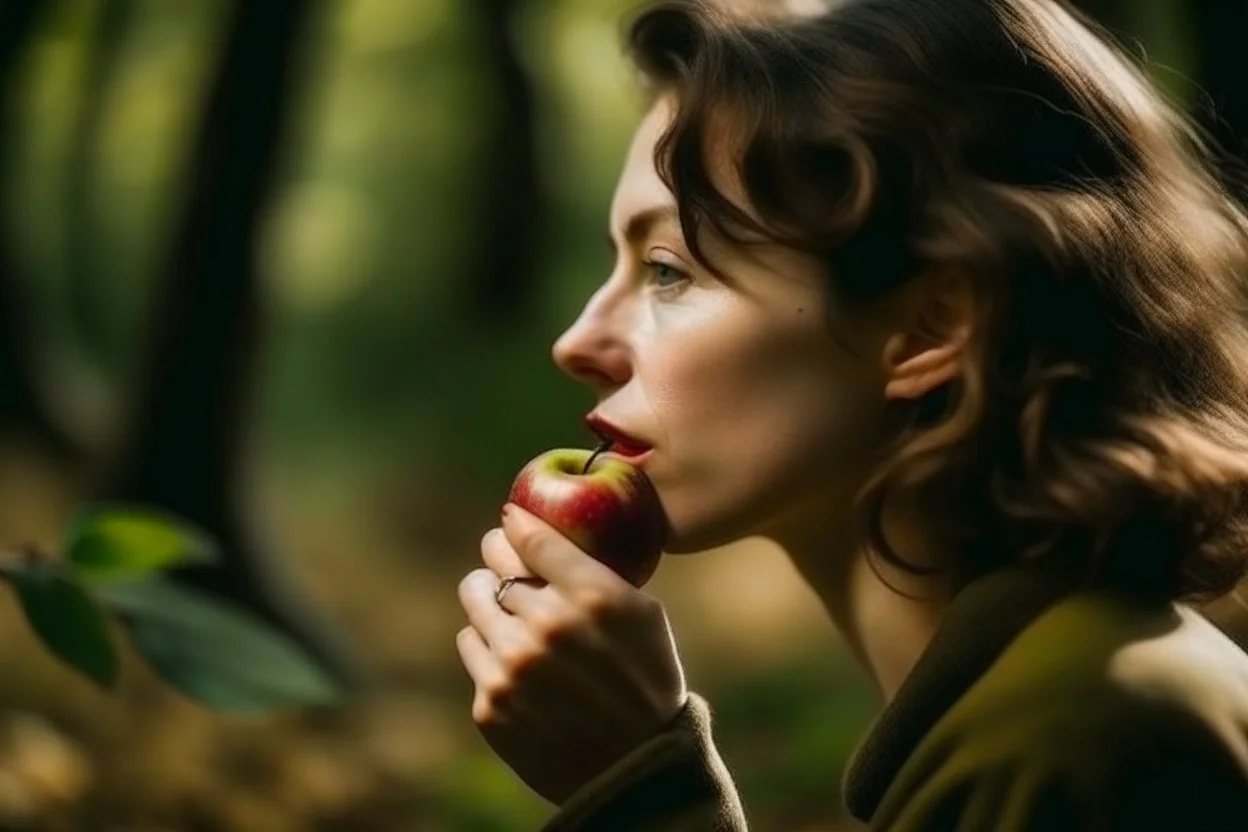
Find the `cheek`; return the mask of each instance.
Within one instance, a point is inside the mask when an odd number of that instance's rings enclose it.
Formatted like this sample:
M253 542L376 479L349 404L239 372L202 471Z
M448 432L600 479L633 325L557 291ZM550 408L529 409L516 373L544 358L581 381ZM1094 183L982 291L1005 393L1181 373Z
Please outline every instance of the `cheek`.
M825 489L859 469L872 421L878 411L878 382L860 361L837 353L815 333L758 331L745 338L739 330L734 337L682 342L682 350L656 357L652 405L668 441L668 469L656 471L661 492L673 524L715 546L717 536L739 536L811 489Z

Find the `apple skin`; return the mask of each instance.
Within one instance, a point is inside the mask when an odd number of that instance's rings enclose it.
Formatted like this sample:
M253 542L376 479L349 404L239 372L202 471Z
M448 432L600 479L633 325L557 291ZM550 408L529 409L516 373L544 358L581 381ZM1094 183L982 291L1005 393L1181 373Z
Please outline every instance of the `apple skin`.
M641 469L616 456L597 455L587 473L581 473L595 451L577 448L559 448L542 453L528 462L514 480L508 500L548 523L580 548L610 568L634 586L640 588L652 577L660 560L665 528L665 516L653 485Z

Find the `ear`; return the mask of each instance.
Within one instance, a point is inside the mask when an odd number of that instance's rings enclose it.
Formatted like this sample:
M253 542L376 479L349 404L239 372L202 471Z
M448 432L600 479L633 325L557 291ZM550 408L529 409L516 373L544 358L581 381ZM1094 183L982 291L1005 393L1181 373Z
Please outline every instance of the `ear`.
M885 376L885 398L890 400L917 399L957 377L973 325L973 306L970 282L959 275L942 274L920 278L908 302L901 329L887 339L883 352Z

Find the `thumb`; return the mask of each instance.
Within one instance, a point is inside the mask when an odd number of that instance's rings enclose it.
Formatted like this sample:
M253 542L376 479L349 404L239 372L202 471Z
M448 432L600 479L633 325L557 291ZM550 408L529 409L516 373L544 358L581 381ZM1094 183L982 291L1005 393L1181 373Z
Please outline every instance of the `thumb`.
M546 521L513 503L504 506L503 525L506 537L514 551L534 574L554 585L566 588L596 585L601 588L612 587L623 579Z

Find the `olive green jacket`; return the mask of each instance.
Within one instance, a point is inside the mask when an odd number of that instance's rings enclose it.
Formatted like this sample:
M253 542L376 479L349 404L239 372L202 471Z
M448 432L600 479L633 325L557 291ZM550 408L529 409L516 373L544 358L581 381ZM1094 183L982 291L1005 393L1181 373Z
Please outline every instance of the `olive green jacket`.
M842 777L842 796L849 813L877 832L1013 832L1118 830L1180 832L1245 832L1248 828L1248 655L1186 605L1144 602L1108 591L1070 591L1068 579L1019 565L973 581L958 594L913 672L866 732ZM713 742L711 712L703 698L691 694L689 705L669 730L633 752L573 795L544 827L545 832L644 830L651 832L740 832L748 828L747 814Z

